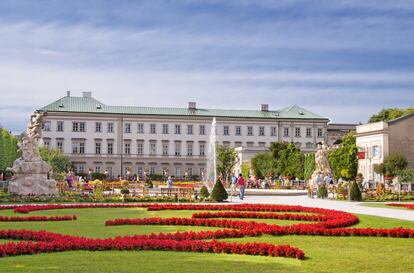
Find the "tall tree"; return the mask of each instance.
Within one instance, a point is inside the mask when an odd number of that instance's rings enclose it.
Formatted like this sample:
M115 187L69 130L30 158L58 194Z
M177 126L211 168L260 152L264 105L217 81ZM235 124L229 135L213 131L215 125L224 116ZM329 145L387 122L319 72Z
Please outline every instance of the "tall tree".
M50 149L46 146L42 146L39 150L41 158L45 161L52 167L53 174L53 178L57 179L58 180L63 180L66 173L71 167L71 163L69 157L65 156L60 150L56 149Z
M314 153L310 153L305 155L304 164L304 178L305 180L309 180L311 177L315 169L315 155Z
M280 157L278 161L278 166L280 173L286 176L295 177L303 179L304 171L303 166L304 168L304 156L299 148L293 143L289 143L286 148L280 152Z
M343 139L343 141L339 148L329 151L328 156L328 160L333 173L334 177L343 179L347 180L351 180L355 178L357 174L358 166L358 160L357 155L358 149L356 145L356 139L354 133L348 133Z
M379 113L371 116L368 123L372 123L382 121L389 121L397 118L407 114L412 113L414 112L414 107L411 107L407 108L386 108L382 109Z
M231 172L237 163L238 159L237 153L234 148L231 148L224 145L217 144L216 146L217 168L217 173L225 179L227 177L231 175Z
M10 133L5 129L4 128L0 128L0 171L4 171L7 167L11 167L18 156L18 148L17 139Z
M275 162L276 162L272 156L271 153L261 153L252 158L251 162L254 173L257 178L262 179L269 176L273 177L275 173Z

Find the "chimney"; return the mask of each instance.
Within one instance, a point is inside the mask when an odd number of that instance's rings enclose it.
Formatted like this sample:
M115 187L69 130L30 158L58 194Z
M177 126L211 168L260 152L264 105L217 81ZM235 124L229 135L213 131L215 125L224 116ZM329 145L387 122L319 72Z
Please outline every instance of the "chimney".
M267 104L262 104L261 107L261 111L264 112L268 112L269 110L269 105Z
M191 110L196 110L196 102L188 102L188 109Z
M92 92L82 92L84 98L91 98L92 96Z
M67 97L70 97L71 95L71 91L66 91L67 95Z

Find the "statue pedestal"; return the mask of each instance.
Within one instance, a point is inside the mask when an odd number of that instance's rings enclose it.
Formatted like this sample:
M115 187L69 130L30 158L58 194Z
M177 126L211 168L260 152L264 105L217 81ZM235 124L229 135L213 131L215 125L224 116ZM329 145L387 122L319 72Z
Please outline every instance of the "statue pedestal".
M52 179L48 179L48 173L51 169L49 165L45 162L39 158L38 160L30 161L26 161L19 159L14 162L13 169L14 175L8 186L9 193L20 195L52 195L57 194L56 181Z

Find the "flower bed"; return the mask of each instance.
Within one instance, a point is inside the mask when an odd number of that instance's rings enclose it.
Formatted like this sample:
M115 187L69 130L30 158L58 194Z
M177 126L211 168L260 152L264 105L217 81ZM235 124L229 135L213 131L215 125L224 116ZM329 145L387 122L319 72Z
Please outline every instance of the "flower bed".
M17 222L34 221L38 222L41 221L70 221L75 220L77 219L76 215L69 215L67 216L53 216L49 217L45 216L30 216L26 217L14 216L0 216L0 222Z
M385 204L388 206L401 207L406 208L412 210L414 210L414 204L400 204L392 203L390 204Z
M30 255L40 253L59 252L73 250L103 251L108 250L155 250L238 254L287 257L299 259L304 259L305 255L303 251L297 248L286 245L276 245L264 243L232 243L216 241L217 239L251 237L266 235L280 236L285 235L351 236L393 237L398 238L414 238L414 230L402 228L383 229L375 228L348 228L360 221L357 217L349 213L333 210L296 206L274 205L252 205L248 204L234 205L209 205L143 204L57 204L49 205L1 206L0 209L13 209L17 213L26 213L43 210L85 208L122 208L127 207L146 208L150 211L171 210L195 210L202 211L193 214L191 218L158 218L116 219L106 221L105 226L134 225L159 225L215 227L221 229L212 231L186 232L179 232L168 234L156 234L127 236L103 239L96 239L65 235L43 231L17 230L0 230L0 239L23 240L27 242L9 243L0 245L0 256ZM294 220L310 222L284 226L254 221L254 219L263 219ZM23 217L22 219L48 219L44 216ZM58 216L63 219L68 217L77 218L72 216ZM238 219L251 219L243 221Z

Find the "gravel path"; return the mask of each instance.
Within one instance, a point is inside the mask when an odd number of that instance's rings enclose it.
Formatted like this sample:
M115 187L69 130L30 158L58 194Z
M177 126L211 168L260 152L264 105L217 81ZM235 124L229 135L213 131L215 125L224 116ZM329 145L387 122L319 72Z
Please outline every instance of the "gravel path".
M300 205L310 207L315 207L329 209L339 210L354 213L362 214L385 217L398 219L405 220L414 221L414 210L408 210L381 208L361 206L359 202L352 202L329 200L315 199L311 199L306 196L245 196L245 198L242 202L238 197L232 197L232 203L249 203L272 204Z

